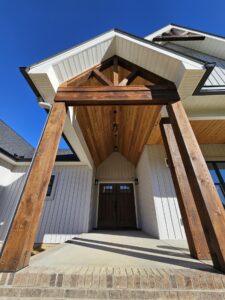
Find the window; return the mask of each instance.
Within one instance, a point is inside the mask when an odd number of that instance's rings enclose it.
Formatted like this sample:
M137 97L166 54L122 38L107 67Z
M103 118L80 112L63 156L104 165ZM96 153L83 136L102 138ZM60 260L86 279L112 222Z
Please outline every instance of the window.
M128 185L121 185L119 186L120 192L125 193L130 193L130 186Z
M113 186L111 185L104 185L103 188L103 193L112 193L113 191Z
M57 174L54 174L53 176L52 174L49 182L46 196L46 200L53 200L56 188Z
M224 205L225 208L225 162L207 162L208 167L214 183L219 195L223 205Z

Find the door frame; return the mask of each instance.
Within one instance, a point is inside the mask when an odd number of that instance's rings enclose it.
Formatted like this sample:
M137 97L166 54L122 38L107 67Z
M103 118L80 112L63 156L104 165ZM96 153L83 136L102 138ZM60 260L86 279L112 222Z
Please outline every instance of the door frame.
M97 187L97 198L96 209L95 224L95 228L98 228L98 216L99 204L100 184L118 184L122 183L127 184L131 184L133 185L134 199L135 212L136 222L136 226L138 230L140 227L138 212L137 200L136 187L135 182L132 180L99 180Z

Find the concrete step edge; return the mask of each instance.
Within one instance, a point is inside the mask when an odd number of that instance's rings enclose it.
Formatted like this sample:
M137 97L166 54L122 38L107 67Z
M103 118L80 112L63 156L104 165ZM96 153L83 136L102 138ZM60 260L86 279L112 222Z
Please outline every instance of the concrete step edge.
M182 296L184 297L189 296L204 295L208 297L211 294L212 298L217 295L225 296L225 289L207 290L188 290L156 289L104 289L74 289L52 288L42 288L20 287L2 287L0 290L0 299L5 297L11 299L15 298L18 299L22 299L26 298L33 299L38 298L51 299L67 299L71 298L86 299L135 299L146 299L146 297L152 297L154 296L157 300L158 295L175 296Z

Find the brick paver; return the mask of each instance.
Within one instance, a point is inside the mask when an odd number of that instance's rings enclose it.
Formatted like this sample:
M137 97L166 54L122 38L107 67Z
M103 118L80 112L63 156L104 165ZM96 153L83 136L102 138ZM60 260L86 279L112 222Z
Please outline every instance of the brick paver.
M216 272L182 269L167 269L128 267L101 267L91 266L85 267L76 267L75 273L32 273L24 271L15 274L9 273L4 273L0 274L0 299L52 299L148 299L199 299L203 300L208 299L225 299L225 275Z

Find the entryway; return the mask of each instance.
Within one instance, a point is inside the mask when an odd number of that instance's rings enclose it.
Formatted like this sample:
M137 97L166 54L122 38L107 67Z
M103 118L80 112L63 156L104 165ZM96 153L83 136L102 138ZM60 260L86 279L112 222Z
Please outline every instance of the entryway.
M135 211L134 192L133 183L105 183L99 185L99 195L98 218L98 229L136 229L136 216Z

